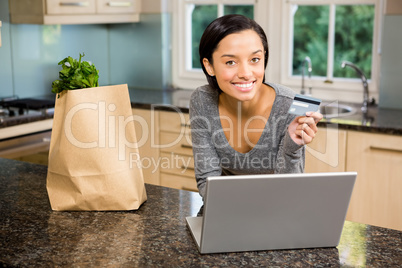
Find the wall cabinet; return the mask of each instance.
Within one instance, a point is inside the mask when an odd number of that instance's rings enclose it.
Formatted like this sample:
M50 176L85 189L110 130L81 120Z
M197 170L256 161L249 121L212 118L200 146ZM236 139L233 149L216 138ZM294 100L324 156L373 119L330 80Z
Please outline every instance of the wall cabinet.
M399 0L388 0L384 1L385 6L384 9L384 14L389 15L402 15L402 8L401 1Z
M348 213L348 219L352 221L364 223L394 229L402 230L402 136L397 136L348 131L347 171L357 171L358 175Z
M10 18L10 23L38 24L84 24L107 23L117 23L138 22L141 5L141 0L9 0Z

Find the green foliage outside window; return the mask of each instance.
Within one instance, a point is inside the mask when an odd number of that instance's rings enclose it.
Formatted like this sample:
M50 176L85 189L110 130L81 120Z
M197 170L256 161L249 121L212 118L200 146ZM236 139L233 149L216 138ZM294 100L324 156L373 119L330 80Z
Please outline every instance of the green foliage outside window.
M312 62L313 72L312 74L316 76L326 76L327 62L327 49L328 33L329 11L329 6L298 6L297 10L294 16L294 27L293 60L293 75L300 75L303 61L306 56L310 57Z
M198 49L200 40L203 33L205 29L213 20L217 18L218 10L217 5L196 5L193 10L192 17L192 68L201 68L199 57Z
M349 68L345 69L341 69L341 61L346 60L352 62L359 66L369 79L371 76L372 50L373 39L374 19L374 6L370 5L356 5L354 6L337 6L336 11L335 34L334 77L356 77L356 72Z
M374 5L336 5L335 28L335 35L333 77L356 77L356 73L348 68L344 69L341 68L341 61L346 60L352 62L361 68L369 79L371 75L372 49L374 18ZM317 76L326 76L327 70L328 33L329 17L329 6L298 6L294 16L293 66L292 75L301 75L302 60L307 56L311 58L313 70L312 75Z

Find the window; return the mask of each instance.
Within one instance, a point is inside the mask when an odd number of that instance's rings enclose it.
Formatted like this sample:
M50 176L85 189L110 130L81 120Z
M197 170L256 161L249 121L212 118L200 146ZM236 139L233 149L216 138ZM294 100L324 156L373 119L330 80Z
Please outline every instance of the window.
M172 51L173 67L173 86L182 88L193 89L207 82L202 72L198 57L198 42L206 26L216 17L231 13L239 13L255 19L260 24L267 34L270 51L270 56L266 72L266 81L280 83L297 91L301 89L301 69L303 60L308 55L312 62L312 78L306 82L306 86L312 87L314 96L328 100L335 99L347 101L360 102L362 98L362 83L352 68L341 68L341 61L346 60L357 65L366 75L369 80L369 89L372 96L378 96L378 86L380 55L380 41L381 6L382 0L240 0L175 0L175 15L173 19L173 47Z
M282 51L285 60L281 74L281 82L290 85L295 85L300 78L303 68L307 68L305 60L307 56L311 59L313 87L330 88L339 88L341 83L345 89L345 85L357 89L361 88L360 81L354 69L341 67L343 61L350 61L359 67L370 81L370 87L376 91L378 56L377 49L378 34L376 30L377 13L379 9L379 0L357 0L353 1L331 0L318 0L314 1L298 0L288 0L284 19L288 21L288 38L283 42L288 45L288 50Z
M292 5L293 17L293 48L292 75L300 75L300 70L305 56L310 56L314 68L312 74L317 76L338 77L355 77L355 73L347 73L341 69L341 61L347 60L359 66L369 78L371 74L372 48L373 38L374 14L374 5L313 5L309 6L303 5ZM328 41L329 35L334 35L329 42Z

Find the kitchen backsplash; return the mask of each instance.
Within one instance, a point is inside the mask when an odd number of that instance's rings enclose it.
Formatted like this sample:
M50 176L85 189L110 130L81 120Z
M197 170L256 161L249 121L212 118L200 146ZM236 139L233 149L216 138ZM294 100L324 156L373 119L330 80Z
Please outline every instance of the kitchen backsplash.
M9 24L8 1L0 1L0 18L2 22L2 46L0 50L0 98L15 95L22 97L33 97L51 94L51 82L58 78L58 73L61 67L57 65L59 61L68 56L79 58L79 53L85 53L83 60L88 60L95 64L100 73L99 85L120 84L127 84L132 87L155 89L161 89L171 83L170 78L170 60L166 36L162 34L162 24L170 23L170 15L164 13L160 14L142 14L140 23L115 24L73 25L45 25Z

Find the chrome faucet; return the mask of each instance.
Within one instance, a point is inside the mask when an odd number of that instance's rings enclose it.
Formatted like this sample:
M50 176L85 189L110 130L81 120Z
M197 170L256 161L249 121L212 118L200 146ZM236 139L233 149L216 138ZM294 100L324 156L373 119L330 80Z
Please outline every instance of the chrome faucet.
M341 67L344 68L347 66L351 67L352 68L359 74L362 81L364 90L363 94L363 104L361 110L365 113L367 112L369 99L369 91L368 86L367 79L362 70L352 63L347 61L343 61Z
M311 79L312 67L310 56L309 58L307 55L303 61L302 66L302 79L301 94L306 94L304 87L305 73L305 69L306 61L308 64L308 75L309 79ZM310 96L312 92L312 88L310 85L309 90L309 91Z

